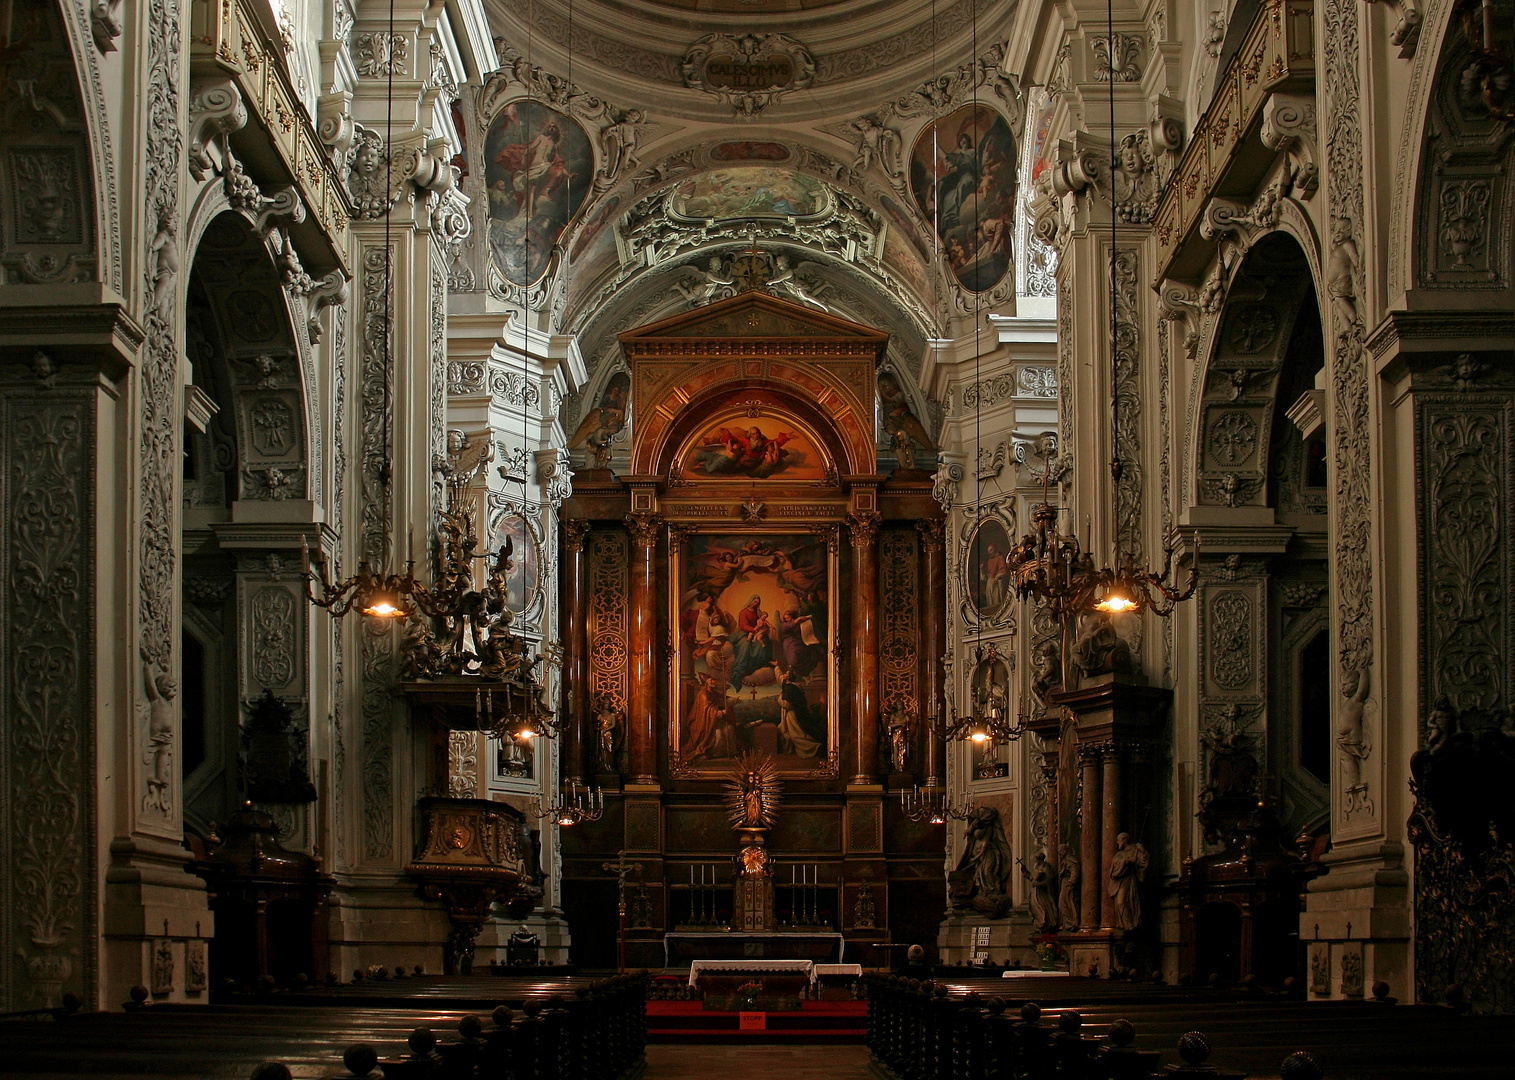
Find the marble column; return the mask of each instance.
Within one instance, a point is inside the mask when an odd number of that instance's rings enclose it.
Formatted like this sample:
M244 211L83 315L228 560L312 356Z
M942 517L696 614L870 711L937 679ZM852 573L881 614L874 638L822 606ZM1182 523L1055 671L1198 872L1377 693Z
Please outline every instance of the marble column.
M1094 747L1081 745L1079 752L1082 775L1081 823L1080 838L1081 883L1080 929L1093 931L1099 929L1101 922L1103 879L1100 869L1102 864L1101 823L1101 780L1099 751Z
M595 735L591 721L592 713L588 699L588 664L586 630L587 606L585 540L590 528L588 520L567 518L562 520L562 540L561 585L564 655L564 701L568 711L568 737L565 741L563 771L565 781L584 783L592 770L589 766L595 744ZM613 771L613 763L600 762L598 767L601 772Z
M921 587L923 675L920 714L922 720L944 714L942 656L944 649L945 612L946 608L944 527L942 521L924 520L916 523L921 538L923 568ZM923 723L922 742L924 750L923 774L925 785L945 784L945 741Z
M857 785L877 784L878 731L877 588L877 535L881 516L874 511L849 515L847 520L852 543L851 660L853 743L855 750L855 768L850 783Z
M628 636L629 646L629 682L627 726L629 768L634 784L657 784L656 714L657 710L657 660L655 554L662 519L653 513L632 513L625 518L631 541Z
M1115 924L1115 906L1108 887L1111 868L1116 847L1116 839L1121 830L1121 763L1119 751L1114 746L1105 746L1103 750L1103 768L1101 857L1098 878L1101 907L1100 925L1105 928L1113 928Z

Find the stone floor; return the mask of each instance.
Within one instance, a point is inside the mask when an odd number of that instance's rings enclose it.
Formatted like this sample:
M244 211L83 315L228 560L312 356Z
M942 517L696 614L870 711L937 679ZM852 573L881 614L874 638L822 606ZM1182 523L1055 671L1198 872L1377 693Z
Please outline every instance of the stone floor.
M867 1047L855 1045L816 1045L781 1047L753 1045L649 1045L646 1049L646 1080L707 1080L715 1074L726 1080L869 1080Z

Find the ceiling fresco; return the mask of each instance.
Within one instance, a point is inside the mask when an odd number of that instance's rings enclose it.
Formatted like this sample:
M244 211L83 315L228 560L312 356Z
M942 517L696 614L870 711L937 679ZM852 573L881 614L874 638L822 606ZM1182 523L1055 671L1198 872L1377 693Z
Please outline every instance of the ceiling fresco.
M724 221L733 219L814 217L829 208L828 188L822 182L791 169L742 167L716 171L680 184L669 201L669 210L677 219Z
M976 293L989 291L1004 278L1011 265L1015 218L1016 164L1015 140L1003 117L989 106L973 103L925 126L917 137L910 163L910 180L916 203L923 216L933 223L954 276L964 288Z

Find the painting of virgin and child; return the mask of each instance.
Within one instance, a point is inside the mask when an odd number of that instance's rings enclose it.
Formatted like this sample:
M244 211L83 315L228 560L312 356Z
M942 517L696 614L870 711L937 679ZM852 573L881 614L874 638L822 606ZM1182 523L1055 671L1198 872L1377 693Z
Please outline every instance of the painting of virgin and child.
M781 769L808 771L827 756L835 741L830 722L830 558L827 545L808 534L695 534L685 539L677 572L679 644L674 747L684 766L719 769L748 749L774 754Z

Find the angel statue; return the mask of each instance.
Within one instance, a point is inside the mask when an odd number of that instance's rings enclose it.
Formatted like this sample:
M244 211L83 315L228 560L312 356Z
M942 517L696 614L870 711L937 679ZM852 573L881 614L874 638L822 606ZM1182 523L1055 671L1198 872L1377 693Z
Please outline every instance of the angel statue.
M775 820L781 789L774 760L770 755L749 751L743 753L732 770L726 783L728 814L734 828L741 830L756 830L770 828Z

